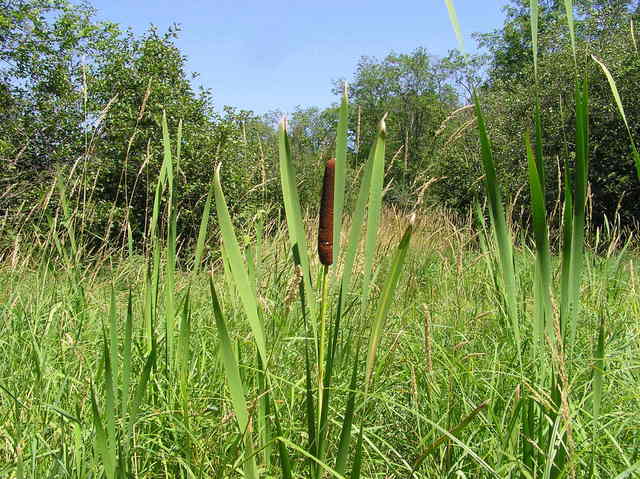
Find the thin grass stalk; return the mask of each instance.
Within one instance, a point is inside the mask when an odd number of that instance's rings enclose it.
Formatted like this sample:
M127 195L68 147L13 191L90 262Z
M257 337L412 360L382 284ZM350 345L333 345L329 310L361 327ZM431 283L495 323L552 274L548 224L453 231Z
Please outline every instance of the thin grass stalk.
M336 159L329 159L325 168L319 217L318 236L318 254L320 262L323 266L321 280L321 299L318 332L319 330L318 349L318 370L317 381L318 387L317 420L320 425L322 415L326 340L326 317L328 306L328 282L329 268L333 261L333 253L334 243L333 239L334 225L334 205L335 173ZM318 438L317 443L321 443Z
M631 152L634 162L638 178L640 179L640 154L637 149L635 141L628 121L625 112L622 102L615 80L607 67L602 60L598 59L595 55L591 55L591 57L601 68L608 82L620 115L625 125L631 146ZM634 38L634 46L635 44L635 36Z
M592 423L592 455L590 463L590 477L594 477L595 467L596 448L598 443L600 419L601 413L603 393L604 359L605 340L604 315L602 315L599 322L597 342L595 351L592 378L592 414L593 418Z
M175 194L173 158L171 148L171 142L167 124L166 113L163 113L162 124L164 159L163 163L166 164L166 172L168 196L167 207L168 215L168 223L165 254L165 305L164 318L165 322L164 326L166 349L166 368L172 371L175 359L175 279L176 257L176 218L177 212L174 202Z

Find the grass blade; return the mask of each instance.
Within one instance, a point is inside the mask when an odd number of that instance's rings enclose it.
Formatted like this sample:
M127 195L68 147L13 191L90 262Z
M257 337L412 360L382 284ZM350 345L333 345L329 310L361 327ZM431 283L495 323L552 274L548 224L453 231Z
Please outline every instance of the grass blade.
M500 190L497 179L491 144L487 132L483 113L478 95L474 92L474 101L481 146L481 154L485 176L485 188L490 207L491 218L494 232L498 247L498 251L507 317L511 322L514 338L519 358L521 355L521 339L519 321L517 310L517 299L516 284L511 236L508 228Z
M344 195L346 176L347 152L347 135L349 106L348 101L347 85L345 81L339 114L339 119L336 140L336 154L334 200L333 242L334 258L339 259L341 243L340 239L344 205Z
M290 242L295 263L301 267L303 275L304 292L307 296L305 303L309 308L311 317L317 317L317 307L313 295L313 291L311 287L311 280L310 265L304 225L296 183L296 173L291 153L286 127L286 122L284 118L279 125L278 133L279 155L279 164L284 204Z
M258 477L256 469L255 460L253 456L253 449L251 433L249 425L250 418L245 399L245 390L242 381L239 366L233 350L233 346L226 327L226 323L212 279L210 277L209 281L213 312L220 340L220 345L223 364L231 393L232 405L237 418L241 433L244 437L245 449L245 473L248 478L253 479Z
M538 347L542 347L544 343L544 335L552 320L551 297L551 282L552 278L551 259L543 185L535 156L532 149L529 137L525 134L525 144L527 153L532 216L533 216L533 226L536 249L536 286L535 290L536 306L536 320L534 330Z
M370 291L370 285L373 273L373 262L379 231L380 218L382 202L384 174L385 146L386 129L385 120L386 114L379 123L378 132L374 148L374 155L371 176L371 181L369 193L367 219L364 253L363 278L361 305L362 314L367 314Z
M600 66L609 84L613 96L622 119L625 125L629 138L631 144L632 154L636 168L636 172L639 179L640 179L640 155L637 149L624 109L621 98L614 79L609 70L603 62L594 55L591 55L592 59Z
M243 256L236 237L220 181L220 173L221 163L215 170L214 189L216 209L224 247L233 279L236 285L239 296L254 336L259 353L265 365L268 359L263 325L258 313L258 307L255 292L252 288L247 271L243 263Z
M368 351L366 369L366 378L365 389L368 390L372 377L376 357L377 349L381 339L386 319L392 303L409 247L413 229L413 225L409 224L400 242L393 260L391 268L382 291L383 291L377 310L371 330Z

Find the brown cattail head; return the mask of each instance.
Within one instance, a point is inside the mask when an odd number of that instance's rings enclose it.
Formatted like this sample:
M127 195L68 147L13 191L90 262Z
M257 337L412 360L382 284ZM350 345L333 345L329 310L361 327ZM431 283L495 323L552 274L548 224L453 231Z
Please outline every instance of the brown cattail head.
M318 251L320 262L327 266L333 264L333 221L334 199L335 163L335 158L328 160L325 168L319 218L318 241Z

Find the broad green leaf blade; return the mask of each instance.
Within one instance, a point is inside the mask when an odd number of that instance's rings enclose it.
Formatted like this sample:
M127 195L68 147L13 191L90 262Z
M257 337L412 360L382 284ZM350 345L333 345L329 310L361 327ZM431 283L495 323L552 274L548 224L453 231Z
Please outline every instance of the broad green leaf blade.
M133 317L133 307L131 290L129 290L127 305L127 315L125 325L125 336L122 354L122 383L121 398L120 402L122 411L128 403L131 378L132 356Z
M223 365L231 393L232 405L237 418L241 433L244 437L246 458L245 463L250 478L253 479L258 477L255 464L255 459L252 454L253 450L251 432L249 426L249 422L250 418L245 399L245 389L242 381L239 367L227 329L226 324L217 293L213 284L213 280L209 277L210 291L214 316L220 340L220 347Z
M311 285L310 265L304 225L296 183L296 173L290 149L286 128L286 121L284 118L279 125L278 133L279 155L279 164L284 204L290 242L295 262L301 267L303 274L303 280L306 298L306 303L309 308L312 317L317 317L317 308Z
M572 51L573 55L574 63L577 69L577 53L575 31L575 26L573 10L573 0L564 0L565 12L567 18L567 22L569 30Z
M243 262L243 256L235 234L220 181L220 163L215 172L214 189L216 209L224 247L230 267L231 273L255 339L258 350L265 365L268 359L263 325L258 313L258 307L255 292L251 287L250 280Z
M362 313L366 315L368 310L368 303L370 292L370 285L373 273L373 266L375 251L379 234L379 228L382 203L384 175L385 147L386 127L385 120L386 114L379 123L378 132L374 149L374 158L371 175L371 181L369 194L366 232L364 252L363 279L361 303Z
M576 328L576 310L579 304L579 297L583 263L586 206L587 200L588 164L588 85L586 80L576 86L576 149L573 202L574 202L572 239L571 244L571 265L570 269L571 293L572 304L570 306L569 319L570 317L568 344L564 343L571 348L575 342Z
M105 336L103 339L104 343L103 353L103 357L105 372L105 382L104 386L105 392L105 421L106 443L106 454L110 459L105 465L105 470L107 466L114 471L112 477L115 477L117 459L116 452L117 448L116 441L116 421L114 381L113 372L111 361L111 357L108 344Z
M572 183L570 177L570 169L567 157L564 163L565 178L564 179L564 200L563 213L562 236L562 253L561 257L562 265L561 269L560 300L560 321L561 337L565 336L566 323L568 322L568 312L573 301L571 297L570 276L572 249L571 249L573 229L573 202Z
M208 224L210 216L212 200L214 193L214 179L212 178L207 195L201 219L198 235L196 246L192 277L196 277L200 269L204 253L205 242L207 238L208 228Z
M162 122L164 162L166 166L168 197L167 205L168 211L168 224L165 254L165 337L167 349L167 368L172 369L175 358L175 285L176 253L176 235L177 209L174 203L175 199L175 193L173 159L171 149L171 141L168 129L167 121L165 112L163 112Z
M474 91L474 101L481 146L481 154L485 175L485 187L490 209L493 228L498 246L498 250L507 316L511 322L518 355L520 358L521 344L521 339L519 321L517 309L517 295L511 236L508 228L499 185L497 179L491 144L487 132L483 113L478 95Z
M368 390L371 382L377 351L383 332L386 319L391 306L404 264L409 247L413 229L413 225L409 224L401 240L393 259L392 265L382 291L382 295L374 318L369 341L366 369L366 378L365 389Z
M534 67L534 76L537 84L538 78L538 31L539 13L539 9L538 0L530 0L530 22L532 41L532 48Z
M91 387L91 402L95 434L95 448L102 459L105 475L109 479L115 479L116 459L113 455L113 451L108 448L107 435L100 416L97 404L95 390L92 384Z
M536 284L535 293L536 307L535 336L539 347L544 346L544 335L552 319L551 314L551 266L550 251L544 194L542 183L537 167L537 163L531 145L529 136L525 134L525 143L527 154L531 202L534 236L536 247Z
M351 226L344 255L344 263L343 274L341 280L341 289L343 293L343 299L347 298L351 289L351 282L353 274L353 266L355 262L356 255L362 234L362 226L366 213L367 201L370 195L370 186L375 154L375 146L376 142L370 152L369 156L365 165L355 206L351 219Z
M462 54L465 52L464 42L464 38L462 34L457 14L453 0L444 0L448 10L449 18L455 33L458 43L458 48Z
M333 247L334 258L339 259L341 243L341 233L344 203L347 157L347 134L348 122L349 116L347 86L345 81L344 89L339 112L339 120L336 139L336 152L334 200L334 210L333 233L334 242Z

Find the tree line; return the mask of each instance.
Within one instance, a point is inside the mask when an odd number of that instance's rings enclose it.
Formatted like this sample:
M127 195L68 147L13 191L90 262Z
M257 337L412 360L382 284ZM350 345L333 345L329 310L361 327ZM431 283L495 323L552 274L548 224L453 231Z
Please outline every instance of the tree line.
M179 231L185 241L195 236L215 162L224 163L224 188L238 221L249 223L257 210L266 208L271 215L280 215L275 127L281 112L258 113L227 106L216 110L214 91L194 88L185 68L185 55L176 47L177 25L162 33L152 26L140 36L114 22L98 22L91 4L64 0L0 0L0 207L6 242L20 229L46 226L46 215L31 215L36 206L46 204L51 212L57 207L56 195L51 194L54 178L64 178L87 234L103 240L124 241L127 231L143 237L148 220L152 194L162 161L161 118L165 113L173 132L181 122L181 161L178 176ZM463 57L456 51L438 59L421 46L404 53L391 52L382 59L362 56L351 79L337 79L332 89L339 94L346 80L350 95L349 166L355 175L367 157L380 118L387 112L387 202L413 208L422 186L435 178L428 201L463 212L482 197L481 174L473 112L467 105L471 89L477 86L486 108L496 159L507 196L518 205L526 205L526 162L521 137L532 128L532 94L541 97L547 177L563 179L563 164L572 158L573 65L562 0L541 0L539 62L541 88L534 93L533 66L530 42L528 0L510 0L504 23L500 29L475 36L484 54ZM640 98L637 88L640 66L634 21L639 13L638 0L579 0L574 3L581 66L590 71L591 119L591 186L593 221L601 222L618 214L624 224L634 224L639 218L638 189L625 128L611 98L610 87L590 55L595 55L606 63L615 76L633 131L637 135ZM300 107L288 118L292 150L299 169L303 206L315 210L323 162L332 153L337 121L337 104L326 108ZM548 181L548 201L558 199L558 182Z

